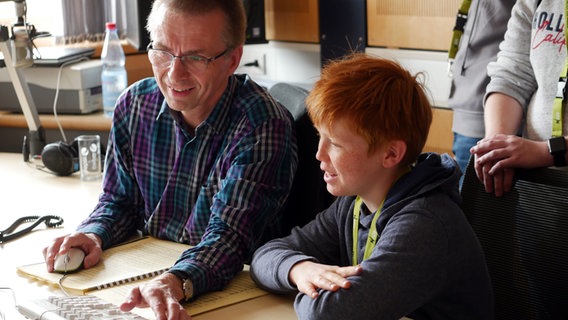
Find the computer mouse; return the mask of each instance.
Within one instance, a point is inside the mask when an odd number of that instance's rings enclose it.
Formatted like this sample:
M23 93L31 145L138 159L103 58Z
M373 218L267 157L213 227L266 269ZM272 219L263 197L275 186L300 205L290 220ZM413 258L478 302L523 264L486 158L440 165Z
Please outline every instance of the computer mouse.
M77 248L72 248L64 255L59 255L55 258L54 265L54 272L65 274L75 272L81 269L83 265L83 261L85 254L81 249Z

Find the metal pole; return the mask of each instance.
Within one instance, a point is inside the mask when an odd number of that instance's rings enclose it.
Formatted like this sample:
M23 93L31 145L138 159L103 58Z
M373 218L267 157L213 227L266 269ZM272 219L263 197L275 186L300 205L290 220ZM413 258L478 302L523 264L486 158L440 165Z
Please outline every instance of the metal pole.
M45 145L45 134L40 122L39 116L30 90L28 84L25 80L25 76L22 70L16 68L11 54L10 41L7 27L3 25L0 25L0 49L4 57L5 66L14 88L29 129L29 134L27 138L31 157L40 155Z

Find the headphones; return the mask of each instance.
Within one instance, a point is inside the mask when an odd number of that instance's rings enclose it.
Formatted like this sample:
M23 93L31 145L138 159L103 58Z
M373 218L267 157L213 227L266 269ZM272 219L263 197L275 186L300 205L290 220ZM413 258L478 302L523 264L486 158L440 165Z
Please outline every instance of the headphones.
M42 149L41 156L41 160L44 167L50 170L50 172L58 176L68 176L80 170L78 150L78 142L75 138L71 144L61 141L59 141L48 144ZM28 163L29 157L29 147L24 138L24 161ZM101 162L104 161L106 150L105 146L101 142L100 146L101 158ZM36 168L41 169L41 166Z
M41 157L44 166L59 176L67 176L79 170L78 147L78 143L76 139L71 144L61 141L51 143L46 145L42 150Z

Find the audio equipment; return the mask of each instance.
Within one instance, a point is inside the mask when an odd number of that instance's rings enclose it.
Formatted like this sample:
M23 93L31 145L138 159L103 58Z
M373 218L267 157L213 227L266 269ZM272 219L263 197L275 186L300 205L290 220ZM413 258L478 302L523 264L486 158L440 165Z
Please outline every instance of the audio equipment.
M267 43L266 37L265 12L264 0L243 0L243 4L247 20L246 35L246 39L245 44L252 44Z
M52 173L58 176L68 176L80 170L79 164L78 143L76 138L71 144L67 143L63 141L59 141L47 144L43 149L41 153L41 160L43 166L35 165L36 169ZM23 152L24 161L30 164L30 152L26 137L24 135ZM104 160L106 153L106 147L101 143L101 168L104 168ZM44 170L46 167L49 171Z
M41 154L41 158L44 165L47 168L57 175L62 176L70 175L79 170L78 149L77 140L74 140L71 144L61 141L51 143L46 145L43 149Z

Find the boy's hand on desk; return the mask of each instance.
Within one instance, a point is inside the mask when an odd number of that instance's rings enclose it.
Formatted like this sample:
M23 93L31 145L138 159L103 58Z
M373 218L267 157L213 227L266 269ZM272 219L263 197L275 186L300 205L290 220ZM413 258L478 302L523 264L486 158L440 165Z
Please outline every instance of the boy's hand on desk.
M120 306L122 311L129 311L136 307L143 308L150 307L153 311L157 320L175 320L180 319L187 320L191 318L179 301L183 298L182 284L179 278L173 274L167 272L131 290L130 294Z
M317 298L318 294L317 289L321 289L331 291L337 291L339 288L348 289L351 284L346 278L350 276L359 275L362 271L361 265L355 266L341 267L315 263L311 261L303 261L294 265L290 270L289 277L291 282L296 285L299 291L313 298Z
M55 238L51 245L43 249L43 254L45 259L48 272L53 272L54 268L54 262L57 255L64 255L73 247L81 249L85 253L85 257L83 261L83 268L89 268L95 266L99 261L102 255L102 241L97 235L81 233L73 233L62 237Z

